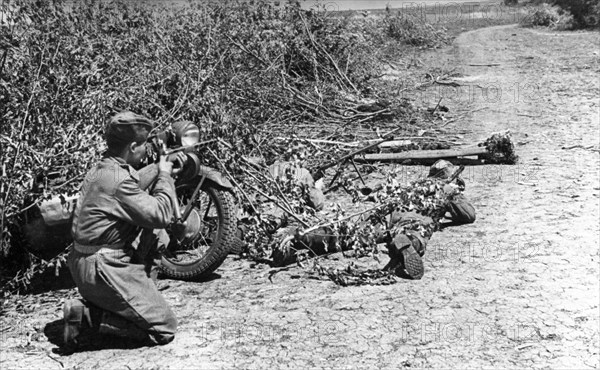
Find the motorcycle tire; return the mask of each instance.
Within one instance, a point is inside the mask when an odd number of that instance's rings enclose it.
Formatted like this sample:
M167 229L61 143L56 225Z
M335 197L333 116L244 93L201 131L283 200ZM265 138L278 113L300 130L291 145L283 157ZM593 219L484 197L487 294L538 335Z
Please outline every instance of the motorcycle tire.
M221 188L207 180L201 187L197 200L201 198L209 199L207 210L199 209L204 215L202 221L202 228L209 224L208 228L216 226L216 230L210 230L192 245L193 249L182 250L177 244L177 240L168 232L171 237L171 243L166 252L162 255L160 267L162 275L172 279L193 280L205 278L219 267L233 248L235 248L237 226L235 205L232 194L226 189ZM197 255L193 255L190 260L182 261L179 256L195 249L204 249ZM188 185L188 189L194 190L195 186ZM181 200L186 202L185 195ZM215 205L213 210L210 203Z

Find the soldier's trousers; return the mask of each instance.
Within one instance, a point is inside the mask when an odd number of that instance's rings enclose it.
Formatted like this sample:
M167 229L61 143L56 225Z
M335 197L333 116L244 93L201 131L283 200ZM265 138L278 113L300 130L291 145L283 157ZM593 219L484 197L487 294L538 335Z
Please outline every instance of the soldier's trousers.
M82 253L74 249L69 255L68 262L71 273L82 297L90 303L123 319L127 323L131 324L147 333L150 340L157 344L164 344L173 340L177 327L177 321L175 316L150 277L144 264L132 263L132 259L136 253L131 246L123 249L112 249L104 248L92 254Z

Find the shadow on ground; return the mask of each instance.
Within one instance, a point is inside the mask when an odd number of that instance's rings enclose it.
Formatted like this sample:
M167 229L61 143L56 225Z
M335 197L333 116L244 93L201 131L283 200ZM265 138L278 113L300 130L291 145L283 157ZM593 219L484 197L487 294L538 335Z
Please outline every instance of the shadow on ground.
M47 324L44 329L44 333L50 343L56 346L51 352L64 356L68 356L75 353L90 352L111 349L133 349L151 346L146 343L118 337L101 335L93 332L83 332L78 339L78 343L77 347L68 348L64 346L63 337L63 319L56 320Z

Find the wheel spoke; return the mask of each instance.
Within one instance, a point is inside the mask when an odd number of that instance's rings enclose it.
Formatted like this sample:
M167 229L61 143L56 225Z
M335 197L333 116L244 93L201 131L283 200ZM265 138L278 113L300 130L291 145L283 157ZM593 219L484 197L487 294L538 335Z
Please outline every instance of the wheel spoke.
M216 241L219 234L219 229L218 210L215 206L215 200L212 199L213 195L203 190L196 193L195 199L190 199L192 192L195 188L187 186L178 189L180 195L179 200L180 204L186 205L192 202L194 208L201 218L201 223L198 237L196 241L185 246L179 245L178 241L164 256L171 261L175 263L193 263L204 256Z
M203 220L203 221L207 219L208 217L209 212L212 205L212 199L209 197L208 203L205 214Z

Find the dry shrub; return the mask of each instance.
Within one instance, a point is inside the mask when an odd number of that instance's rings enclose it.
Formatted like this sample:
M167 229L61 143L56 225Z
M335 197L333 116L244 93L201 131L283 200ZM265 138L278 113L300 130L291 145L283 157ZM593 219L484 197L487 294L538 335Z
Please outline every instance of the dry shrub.
M103 133L105 120L115 111L130 110L153 117L162 126L181 118L199 123L204 139L219 137L229 141L239 154L275 156L277 151L263 145L263 152L255 152L271 136L293 132L299 123L335 124L350 96L361 99L374 93L370 81L381 72L379 56L381 44L388 41L381 25L334 16L322 10L305 11L292 1L281 6L260 2L200 2L177 8L152 7L139 2L84 0L66 8L61 0L1 2L0 45L0 150L1 155L0 192L0 260L3 268L27 266L38 260L23 252L24 245L19 226L28 213L28 204L58 194L76 192L83 176L104 150ZM390 35L413 45L436 45L444 38L441 34L413 20L397 18ZM223 159L235 174L235 155L225 155Z
M422 17L416 16L409 13L399 13L395 15L387 15L385 22L387 29L387 36L406 44L414 46L435 47L441 46L447 43L449 39L444 30L438 30L423 20Z
M568 13L559 7L547 4L542 4L541 6L530 8L527 15L521 20L520 24L525 27L533 27L537 26L548 27L558 29L569 29L573 27L573 17Z
M544 26L564 30L587 28L596 28L600 27L600 1L596 0L534 0L528 4L537 6L530 8L528 16L520 23L525 26Z

